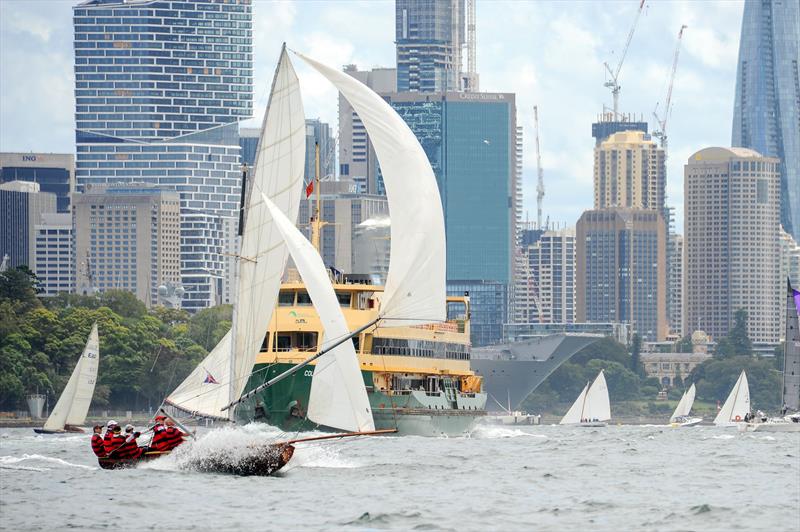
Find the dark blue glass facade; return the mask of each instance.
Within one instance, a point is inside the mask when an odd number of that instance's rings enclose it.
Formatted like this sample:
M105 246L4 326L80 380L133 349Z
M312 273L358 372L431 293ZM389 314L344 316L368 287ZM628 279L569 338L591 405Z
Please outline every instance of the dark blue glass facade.
M750 148L765 156L776 157L781 160L781 224L796 240L800 240L800 0L746 0L744 9L738 62L732 138L732 145Z
M62 213L66 213L70 212L70 178L70 170L66 168L54 168L20 167L7 166L0 168L0 184L17 180L22 181L37 182L40 186L40 191L53 193L56 195L57 207L57 212Z

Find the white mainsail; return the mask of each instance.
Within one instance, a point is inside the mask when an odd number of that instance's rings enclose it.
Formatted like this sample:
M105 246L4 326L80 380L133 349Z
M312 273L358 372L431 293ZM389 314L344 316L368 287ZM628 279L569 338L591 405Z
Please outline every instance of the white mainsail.
M783 404L790 412L800 412L800 292L792 288L791 283L787 281L786 323L785 328L783 386Z
M610 404L607 385L602 369L592 384L587 383L579 396L562 419L559 424L577 424L588 420L597 421L605 421L610 420Z
M607 421L611 419L610 404L608 389L603 370L601 370L597 377L590 387L587 393L584 411L584 418L599 421Z
M99 363L99 340L97 324L95 323L92 328L84 350L56 404L43 426L45 430L56 431L63 430L66 425L80 425L84 423L92 400L96 382Z
M201 416L224 417L219 407L239 397L246 385L264 338L277 298L288 255L285 243L261 197L262 192L291 220L296 220L299 208L305 160L305 119L297 76L284 47L276 70L259 140L252 177L246 185L251 189L247 192L244 208L245 214L238 265L238 275L234 297L234 311L232 332L221 341L201 365L165 401L181 409ZM229 370L219 372L223 380L214 376L217 381L226 384L204 393L199 389L207 372L201 366L215 367L221 359L231 366Z
M307 417L318 424L337 429L351 431L374 431L375 427L359 363L352 340L348 340L317 359L314 371L307 410ZM347 336L350 332L321 257L317 251L288 218L263 194L263 202L269 209L276 226L283 235L292 257L322 322L328 344Z
M376 93L354 78L298 53L297 55L328 79L351 104L366 128L380 164L385 186L391 220L390 263L384 292L381 297L380 312L382 326L401 326L444 321L446 317L446 253L444 220L440 195L435 176L426 155L415 136L400 116Z
M682 396L677 406L670 419L672 423L676 418L688 416L692 408L696 393L696 389L694 384L692 384L689 389Z
M714 420L714 424L724 426L744 420L744 415L750 412L750 402L749 387L745 372L743 370L727 399Z
M583 411L587 393L589 386L588 381L576 400L559 423L560 425L569 424L576 424L581 422L583 418Z

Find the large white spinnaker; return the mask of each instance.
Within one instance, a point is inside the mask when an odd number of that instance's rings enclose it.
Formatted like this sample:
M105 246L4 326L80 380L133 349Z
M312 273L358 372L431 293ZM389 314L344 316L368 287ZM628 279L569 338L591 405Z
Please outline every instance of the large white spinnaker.
M560 425L571 424L578 424L584 419L583 414L587 392L589 388L589 383L587 383L576 400L559 423Z
M611 419L610 404L608 389L603 370L601 370L587 392L584 413L584 418L597 421L607 421Z
M220 408L238 398L246 385L264 338L277 298L288 255L285 243L261 197L262 192L291 220L297 220L305 160L305 118L297 76L284 46L277 66L259 140L255 162L244 203L244 223L242 228L237 281L235 285L233 327L195 371L168 397L167 402L181 409L202 417L226 417ZM219 376L212 374L215 380L225 385L202 394L206 373L217 367ZM230 369L222 370L218 363L226 363ZM233 418L233 409L226 416Z
M401 326L444 321L446 317L446 253L444 219L439 191L434 174L426 155L415 136L400 116L376 93L354 78L298 53L297 55L327 78L351 104L366 128L380 164L385 186L391 220L390 262L385 288L381 298L380 313L382 326Z
M317 359L312 380L307 412L307 417L314 422L327 427L354 432L375 430L374 422L359 363L352 340L347 340ZM265 205L269 208L276 226L282 234L311 299L318 313L327 338L326 343L348 336L350 332L323 262L318 252L287 217L266 196L262 196Z
M64 429L65 425L83 425L92 400L96 382L99 363L99 338L96 322L92 328L84 349L67 383L50 415L44 424L43 429L50 431L59 431Z
M725 402L714 420L714 424L720 426L730 425L744 420L744 415L750 412L750 402L749 387L745 372L743 370Z
M682 396L677 406L670 419L670 422L674 422L676 418L688 416L692 408L696 393L696 389L694 384L692 384L689 389Z

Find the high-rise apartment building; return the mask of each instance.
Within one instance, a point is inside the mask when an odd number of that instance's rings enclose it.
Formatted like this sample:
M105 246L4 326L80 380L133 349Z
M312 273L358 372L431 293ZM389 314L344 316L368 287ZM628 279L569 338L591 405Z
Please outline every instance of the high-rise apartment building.
M78 193L86 190L88 185L119 183L146 183L179 192L183 219L217 217L227 231L236 226L225 219L236 219L241 184L238 122L252 115L252 8L250 0L208 2L203 0L165 1L89 0L74 7L76 127L76 180ZM225 270L215 270L217 264L232 264L221 257L229 245L216 246L208 241L204 255L209 259L197 268L190 268L197 256L182 258L187 276L186 297L202 307L214 304L214 300L198 298L202 294L211 294L217 278L225 276ZM194 242L181 245L185 249L196 247ZM223 235L226 241L235 237L235 233Z
M354 181L359 187L359 191L368 194L384 194L383 190L378 191L378 167L376 158L363 123L350 104L343 96L339 93L338 108L338 134L339 174L342 178ZM344 66L344 72L363 83L380 95L388 94L396 91L397 79L397 70L392 68L376 68L365 71L358 70L357 66L353 64Z
M76 291L84 295L114 289L132 292L149 307L158 303L158 286L180 282L182 261L181 245L188 240L181 235L182 217L179 194L174 191L144 186L118 185L87 187L86 193L75 195L73 205L75 256L78 267L76 273Z
M744 8L738 60L732 138L732 145L753 149L766 157L774 157L780 159L780 172L781 224L796 240L800 240L800 3L796 0L746 0Z
M460 89L462 66L462 48L465 38L465 0L395 0L396 28L397 92L415 91L429 92L455 91Z
M73 242L72 213L43 213L39 221L33 228L35 235L35 249L33 255L34 259L31 268L39 278L42 295L51 296L61 292L75 293L75 262Z
M324 179L336 177L336 152L335 139L331 134L330 125L318 119L306 119L306 148L305 181L309 182L315 178L315 171L316 162L315 158L316 146L319 145L320 161L320 177Z
M575 277L576 254L575 237L575 228L568 227L561 229L549 229L544 231L535 242L522 248L522 254L527 262L527 271L530 277L527 282L529 289L522 293L530 293L526 302L517 300L517 305L524 304L527 320L519 323L575 323Z
M0 184L12 181L26 181L38 183L41 192L54 193L57 199L57 213L70 213L70 196L74 191L75 158L73 154L31 153L0 153Z
M682 235L669 232L667 242L667 310L670 332L682 337L687 334L684 322L684 260L683 256L684 250L684 239Z
M597 122L592 123L592 135L595 140L595 145L598 146L610 136L615 133L627 131L640 131L646 134L648 131L648 124L640 118L638 122L634 115L618 113L615 118L614 113L609 112L601 114L598 118Z
M8 267L28 266L32 271L35 263L36 237L35 226L40 223L42 215L46 213L55 213L57 206L57 198L55 194L41 191L39 183L27 181L12 181L0 185L0 260L8 256Z
M664 210L666 175L664 150L643 131L624 131L612 134L594 148L594 209L617 207Z
M733 324L735 312L741 308L748 312L748 334L755 344L774 344L778 342L785 280L780 279L779 233L780 203L780 171L778 158L765 157L750 149L711 147L698 151L689 158L684 170L685 218L685 302L687 331L702 329L717 340L727 335Z
M625 323L645 341L660 341L665 339L668 327L666 312L666 229L661 210L612 208L608 209L585 211L576 225L576 278L576 318L578 322Z

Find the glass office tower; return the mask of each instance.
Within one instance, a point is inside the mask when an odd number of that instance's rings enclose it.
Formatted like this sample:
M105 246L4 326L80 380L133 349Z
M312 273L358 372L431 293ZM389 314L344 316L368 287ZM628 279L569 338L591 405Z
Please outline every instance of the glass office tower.
M227 284L220 281L234 262L223 255L231 247L226 241L234 238L241 182L238 122L252 115L252 8L250 0L205 1L91 0L74 7L76 127L76 185L79 193L91 185L113 183L148 183L180 192L183 232L192 232L192 243L182 235L182 277L186 286L185 309L194 310L225 301ZM198 219L209 230L206 244L195 241ZM226 228L222 246L217 236L219 227Z
M765 156L779 158L781 178L781 224L796 240L800 239L800 0L747 0L744 8L737 73L732 140L733 146L750 148Z

